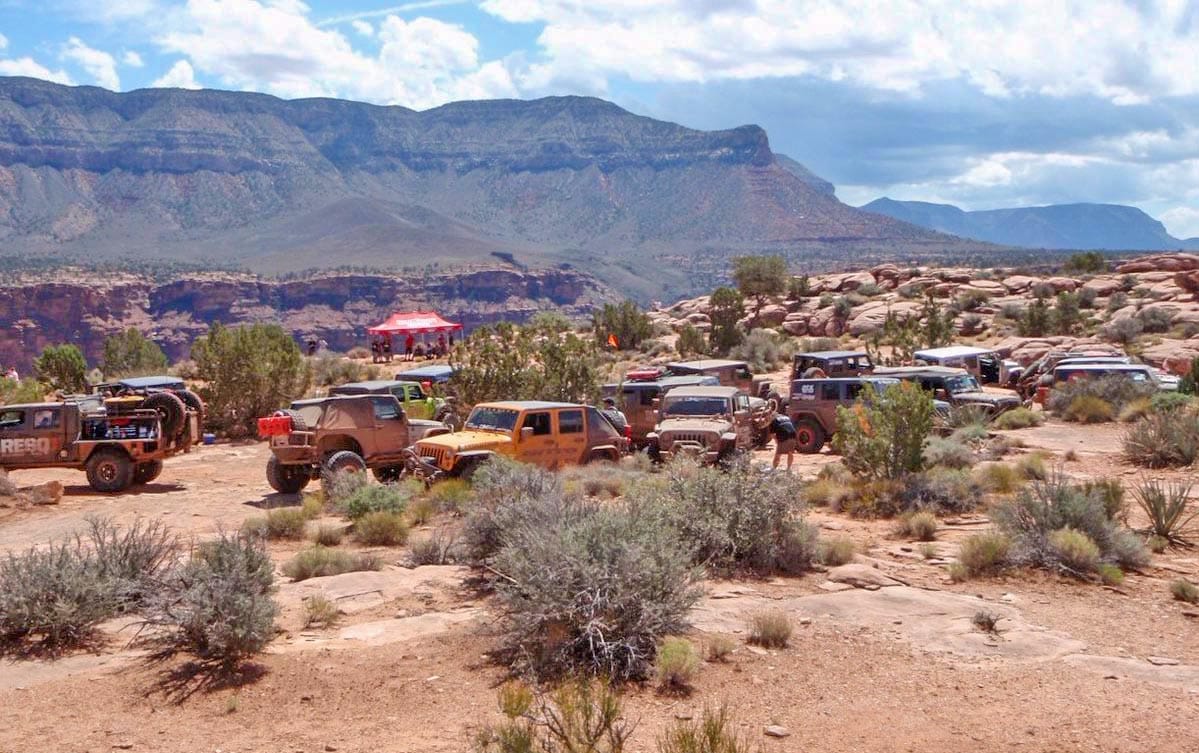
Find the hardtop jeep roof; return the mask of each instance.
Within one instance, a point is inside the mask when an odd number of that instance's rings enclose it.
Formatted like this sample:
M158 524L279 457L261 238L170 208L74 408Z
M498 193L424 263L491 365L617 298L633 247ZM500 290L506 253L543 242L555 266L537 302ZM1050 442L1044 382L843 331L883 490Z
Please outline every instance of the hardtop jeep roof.
M633 381L605 384L603 388L613 390L647 390L651 389L660 390L674 389L685 386L703 386L708 385L715 386L720 384L717 377L710 375L695 374L691 375L665 376L656 380Z
M858 383L885 384L889 386L900 382L898 378L891 376L881 376L876 374L874 375L867 375L847 377L823 377L793 380L794 383L802 383L806 384L813 383Z
M339 385L331 388L330 393L332 395L336 394L345 395L369 393L375 391L384 391L392 387L405 384L415 384L415 382L408 380L370 380L366 381L354 382Z
M178 377L166 375L133 377L97 385L98 388L102 387L121 386L131 389L176 388L185 386L184 380Z
M868 352L859 350L853 351L848 350L840 351L833 350L831 351L821 351L802 353L796 354L795 358L809 358L817 360L828 360L836 358L846 358L853 357L868 356Z
M914 366L910 367L884 367L875 370L875 375L900 378L905 376L914 377L935 377L946 378L965 375L969 375L968 371L962 368L939 366Z
M526 401L503 401L480 403L476 407L484 406L516 410L536 410L562 408L583 408L587 406L581 404L573 403L542 401L528 400Z
M721 359L704 359L692 361L674 362L667 364L667 370L672 371L679 369L686 371L699 371L714 370L732 367L744 367L748 368L748 363L744 361Z
M742 390L733 386L688 386L674 388L667 397L686 396L696 396L725 398L732 397L738 394L743 394Z

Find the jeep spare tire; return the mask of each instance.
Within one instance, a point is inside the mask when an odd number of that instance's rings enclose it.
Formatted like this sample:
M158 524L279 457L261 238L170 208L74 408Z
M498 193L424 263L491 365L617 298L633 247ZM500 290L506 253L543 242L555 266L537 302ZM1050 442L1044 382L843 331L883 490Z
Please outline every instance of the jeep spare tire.
M815 421L811 419L801 419L796 424L796 447L799 452L806 454L815 454L821 450L825 442L825 433L821 426Z
M339 473L362 473L366 471L366 464L362 457L353 451L342 450L334 452L327 457L322 467L323 482L328 482Z
M126 452L115 448L102 448L95 451L89 458L86 464L86 476L89 484L94 490L105 493L115 493L123 491L129 487L133 481L134 465Z
M292 431L301 432L305 432L309 430L305 419L299 411L291 410L281 410L276 412L276 415L285 415L291 419Z
M280 463L276 457L272 456L267 462L266 474L269 485L277 492L285 494L293 494L298 493L304 489L310 481L310 477L307 467L300 465L291 465Z
M204 403L197 393L190 390L179 390L174 393L184 404L188 409L196 412L202 421L205 410Z
M185 424L186 412L185 406L182 400L174 394L169 392L158 392L147 397L142 406L143 408L156 410L159 414L163 439L171 440L177 437L183 429Z

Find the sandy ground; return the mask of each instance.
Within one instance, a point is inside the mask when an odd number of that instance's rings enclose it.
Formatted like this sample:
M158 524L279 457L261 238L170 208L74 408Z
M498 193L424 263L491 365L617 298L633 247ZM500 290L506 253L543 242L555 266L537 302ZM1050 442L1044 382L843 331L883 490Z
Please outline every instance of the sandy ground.
M629 688L626 715L638 728L630 751L653 751L656 735L676 718L694 716L705 706L726 703L751 740L765 751L1193 751L1199 748L1199 609L1169 600L1167 581L1182 574L1199 580L1199 556L1193 550L1153 556L1152 565L1113 589L1026 571L963 584L949 583L942 563L966 535L986 527L985 516L946 521L936 543L942 559L924 561L913 543L894 537L892 524L812 511L827 536L850 536L861 552L853 565L798 578L709 583L709 596L696 608L691 636L699 645L713 634L730 634L741 645L726 663L705 663L691 697L660 696L651 686ZM505 675L486 659L496 618L490 599L469 587L467 570L453 567L404 568L402 549L390 549L381 573L357 573L281 586L279 636L236 687L204 687L171 674L178 664L155 665L127 646L128 625L112 623L107 646L50 661L0 659L0 751L466 751L477 728L497 718L493 690ZM263 475L266 447L218 445L169 461L158 483L134 493L110 497L90 493L80 473L31 471L12 474L21 485L57 478L69 484L61 505L27 510L0 509L0 551L17 550L77 531L89 514L105 515L123 523L153 516L186 535L209 536L273 505L296 504L296 499L271 494ZM1137 472L1118 461L1119 426L1086 429L1054 424L1013 433L1029 448L1078 456L1062 466L1072 475L1136 479ZM764 605L789 611L799 626L789 648L770 652L743 645L744 617ZM336 600L345 614L338 626L323 630L302 629L301 599L318 590ZM982 634L969 625L972 613L984 608L1001 615L999 636ZM831 455L798 458L795 472L811 476ZM791 736L778 740L761 734L768 723L786 726ZM271 545L276 562L284 560L302 545Z

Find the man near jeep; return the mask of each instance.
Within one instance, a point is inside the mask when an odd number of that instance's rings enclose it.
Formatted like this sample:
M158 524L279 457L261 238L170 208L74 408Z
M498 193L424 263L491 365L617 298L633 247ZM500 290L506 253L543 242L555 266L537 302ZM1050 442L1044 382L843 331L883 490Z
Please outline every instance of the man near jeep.
M601 414L605 417L622 436L624 436L628 423L627 418L622 411L618 409L614 398L606 396L603 400L603 406L600 410Z
M787 470L790 471L793 463L793 457L796 447L796 429L789 417L783 413L778 413L770 423L770 430L774 437L776 446L772 464L772 468L777 468L781 457L785 454L787 463Z

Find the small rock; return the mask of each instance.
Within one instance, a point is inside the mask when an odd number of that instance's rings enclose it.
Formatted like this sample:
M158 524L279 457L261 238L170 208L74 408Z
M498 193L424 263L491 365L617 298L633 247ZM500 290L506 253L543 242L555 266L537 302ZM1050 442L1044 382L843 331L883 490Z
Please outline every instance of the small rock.
M424 681L429 682L433 682L440 679L440 675L434 675L429 677Z
M1180 664L1180 660L1172 658L1155 656L1148 656L1147 661L1153 665L1162 666L1175 666Z
M338 750L337 747L331 744L327 744L324 746L324 750L329 753L331 753Z
M122 743L117 743L112 746L115 749L127 750L133 748L133 744L128 742L120 742Z
M797 621L801 625L808 625L812 622L811 618L807 617L802 617Z
M678 711L674 715L677 720L682 720L686 721L690 720L694 718L694 712L690 709L682 709Z
M1113 674L1106 674L1103 679L1108 680L1115 680L1119 679L1117 675Z
M764 733L767 736L778 738L783 738L787 737L791 734L788 729L780 725L770 725L765 728Z
M1013 603L1017 601L1017 597L1011 593L1004 593L1000 598L1000 600L1009 603Z

